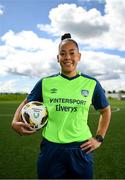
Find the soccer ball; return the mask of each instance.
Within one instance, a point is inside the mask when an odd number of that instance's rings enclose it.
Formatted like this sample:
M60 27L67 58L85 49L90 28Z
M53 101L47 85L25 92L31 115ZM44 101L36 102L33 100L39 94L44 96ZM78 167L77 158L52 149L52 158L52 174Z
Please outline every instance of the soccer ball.
M23 107L21 111L22 120L26 123L28 123L33 129L38 130L44 126L45 126L46 122L47 124L47 119L48 115L46 106L42 103L37 101L32 101L28 103L24 106Z

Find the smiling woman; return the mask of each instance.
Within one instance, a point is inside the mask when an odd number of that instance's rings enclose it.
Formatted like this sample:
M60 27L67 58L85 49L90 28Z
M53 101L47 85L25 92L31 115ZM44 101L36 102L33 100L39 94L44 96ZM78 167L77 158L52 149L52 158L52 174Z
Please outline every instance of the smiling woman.
M59 55L57 55L58 62L60 63L61 68L61 72L69 77L75 76L76 74L76 69L77 65L80 60L81 54L79 53L79 49L77 44L76 41L75 41L71 39L71 35L69 33L62 36L62 40L60 44L59 45Z
M42 134L43 139L41 143L41 151L38 157L37 170L38 178L43 179L70 179L74 178L79 179L91 179L93 176L93 161L92 152L98 148L102 143L110 122L110 115L111 113L109 104L106 98L103 90L100 84L97 80L82 73L77 71L77 66L80 60L81 56L77 43L72 39L70 33L62 35L59 47L57 58L59 65L60 63L61 72L57 74L47 77L40 79L26 99L23 101L17 109L12 122L12 126L19 134L24 135L30 135L34 133L31 129L22 122L20 122L20 114L21 110L26 103L32 101L39 101L44 103L47 108L48 114L48 122L43 129ZM97 130L94 137L92 134L87 122L88 118L89 108L91 103L97 111L98 109L100 114Z

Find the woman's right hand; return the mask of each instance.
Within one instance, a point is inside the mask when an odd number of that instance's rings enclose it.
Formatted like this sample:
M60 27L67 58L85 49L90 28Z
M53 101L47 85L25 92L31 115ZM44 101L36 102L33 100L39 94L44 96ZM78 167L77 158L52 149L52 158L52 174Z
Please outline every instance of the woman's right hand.
M12 127L18 134L23 135L30 135L35 133L37 131L33 129L30 127L31 126L21 121L17 121L12 123Z

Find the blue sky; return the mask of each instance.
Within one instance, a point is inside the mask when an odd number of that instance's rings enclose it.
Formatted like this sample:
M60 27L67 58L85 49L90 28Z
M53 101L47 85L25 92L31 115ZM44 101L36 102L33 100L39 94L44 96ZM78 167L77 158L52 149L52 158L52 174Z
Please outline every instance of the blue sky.
M78 42L82 56L79 68L82 72L93 76L99 80L104 88L108 90L116 90L125 89L125 31L124 18L125 0L0 0L0 92L29 92L38 80L43 77L58 72L60 68L57 62L56 57L60 35L66 32L70 32L73 38Z

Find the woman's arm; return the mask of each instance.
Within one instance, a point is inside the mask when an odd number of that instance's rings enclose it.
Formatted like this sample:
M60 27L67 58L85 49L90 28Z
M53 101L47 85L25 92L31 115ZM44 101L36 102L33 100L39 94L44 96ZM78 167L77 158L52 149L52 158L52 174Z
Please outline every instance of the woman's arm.
M109 126L110 121L111 117L111 110L110 106L109 106L105 108L100 110L100 114L98 126L97 130L96 135L100 135L104 138L105 135ZM90 138L86 143L85 143L80 146L82 150L86 150L87 152L88 153L89 153L94 150L98 148L101 144L101 142L97 141L95 137Z
M96 134L97 135L102 135L100 136L105 137L105 135L109 126L110 121L111 117L111 109L109 105L108 107L107 107L98 111L100 111L100 116L99 120L98 127Z

